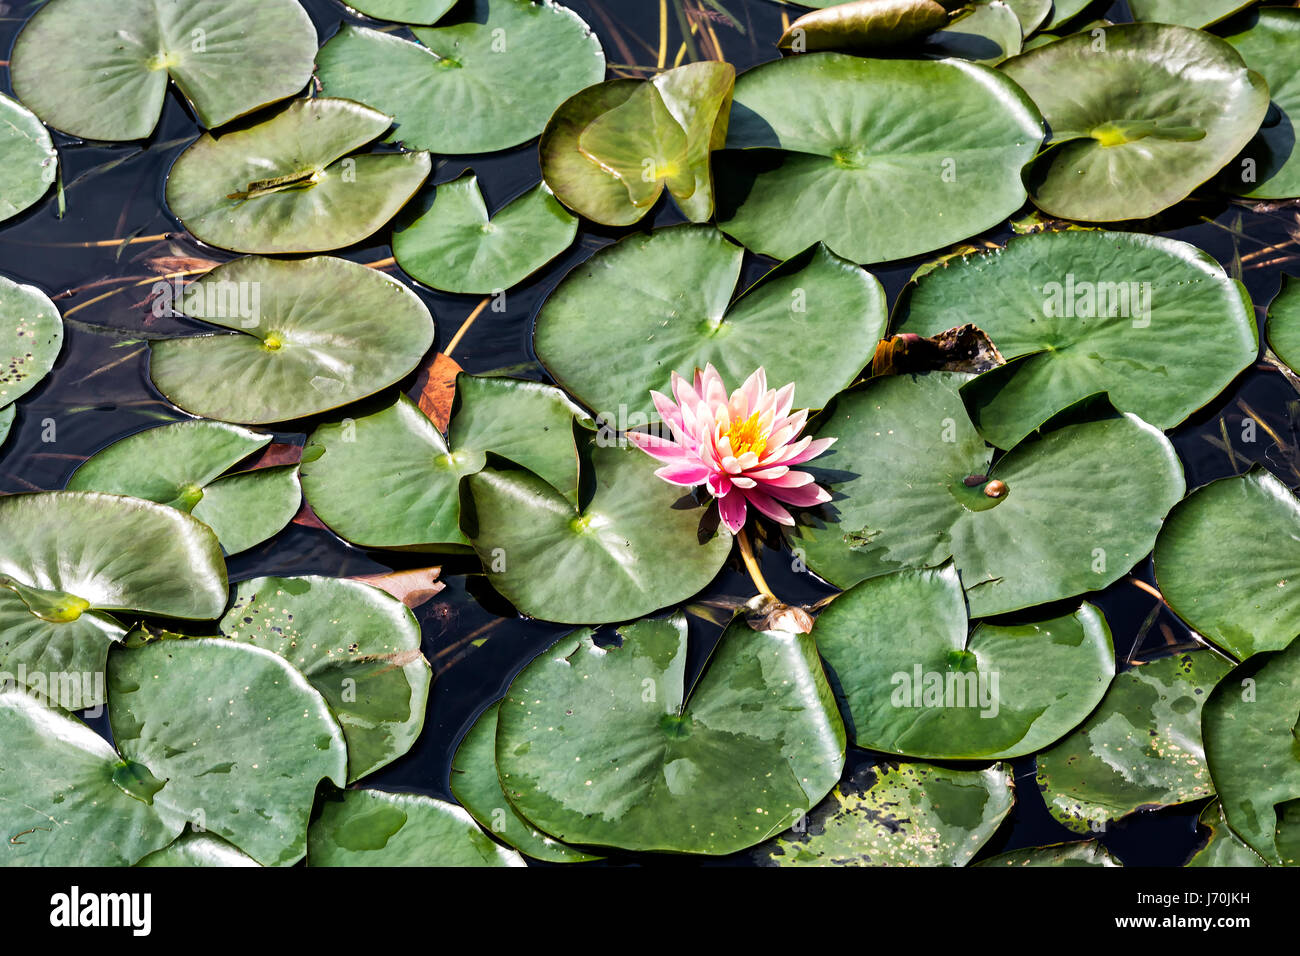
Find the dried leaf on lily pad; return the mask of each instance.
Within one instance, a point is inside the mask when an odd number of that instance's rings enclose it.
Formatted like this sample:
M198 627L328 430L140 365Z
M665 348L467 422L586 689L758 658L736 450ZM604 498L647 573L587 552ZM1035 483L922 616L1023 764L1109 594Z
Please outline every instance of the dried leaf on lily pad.
M319 813L308 833L308 867L430 867L515 867L527 865L520 855L492 840L462 807L419 794L392 793L371 789L344 790L321 800Z
M803 15L792 22L778 42L780 49L799 53L835 49L876 51L904 44L941 28L949 22L949 11L938 0L852 0L832 5L815 4L824 8Z
M393 218L424 182L432 166L427 152L356 152L391 127L392 117L349 100L330 98L295 100L261 123L224 134L219 139L205 133L178 158L166 182L167 207L198 239L217 247L248 253L304 253L328 251L352 245L373 235Z
M1010 765L998 764L982 770L959 770L919 763L882 763L860 769L844 781L794 828L752 851L758 865L781 866L964 866L997 830L1015 803Z
M322 695L338 720L347 744L349 783L395 760L411 748L423 728L431 675L430 666L420 652L421 635L418 623L403 602L373 586L358 581L317 576L259 578L239 583L231 608L217 625L224 636L272 651L292 664Z
M1096 711L1077 729L1037 757L1037 780L1050 813L1069 829L1083 833L1105 829L1108 824L1137 811L1188 802L1210 795L1215 791L1206 767L1201 732L1201 710L1215 684L1231 669L1231 663L1210 650L1153 661L1121 673L1115 679Z
M317 42L314 23L296 0L150 0L50 0L29 19L14 45L11 70L16 95L48 124L78 138L118 141L144 139L153 132L163 108L169 79L173 80L203 126L212 129L301 91L311 77Z
M318 75L325 94L357 101L392 115L397 125L390 138L412 148L443 154L487 153L516 146L538 135L549 117L566 98L604 78L605 60L599 39L575 12L550 0L467 0L432 27L412 27L417 43L386 32L346 24L320 49Z
M931 371L944 371L977 374L1003 364L1005 361L987 334L975 325L969 323L926 337L912 333L895 334L877 344L871 370L873 376L895 375Z
M231 468L271 443L271 436L217 421L193 420L153 427L124 438L93 455L75 471L66 486L67 490L104 492L143 498L180 509L212 527L227 554L238 553L270 538L288 523L298 511L301 499L296 466L265 467L227 475Z
M446 583L440 580L441 567L430 567L355 576L350 579L382 590L401 601L405 606L412 609L422 606L446 588Z
M456 361L440 351L421 371L416 385L418 407L434 424L438 430L445 433L451 417L456 393L456 380L462 369Z
M175 509L138 499L97 493L63 491L0 496L0 669L12 675L25 667L28 684L68 710L94 706L105 702L104 663L108 648L127 633L113 613L127 611L193 620L209 620L219 615L227 602L227 575L216 537L207 526Z
M151 345L150 375L156 387L172 402L195 414L230 422L261 424L296 419L346 405L397 382L414 370L432 345L435 325L426 306L408 287L378 271L334 256L287 261L247 256L222 265L188 287L182 303L183 314L229 331L154 341Z
M701 62L670 69L646 81L614 80L586 88L563 103L549 121L540 143L543 177L561 203L595 222L616 226L631 225L646 215L667 188L686 217L697 222L707 221L715 212L711 153L724 145L736 72L729 63Z
M598 644L591 629L569 634L533 660L512 682L498 712L496 760L502 786L515 808L538 829L568 843L647 851L722 855L752 846L796 823L834 787L844 763L844 729L810 635L752 631L741 619L728 626L693 687L686 685L687 622L679 612L666 620L641 620L620 628L613 642Z
M0 94L0 222L16 215L33 205L47 193L58 172L58 156L48 132L37 117L15 100Z

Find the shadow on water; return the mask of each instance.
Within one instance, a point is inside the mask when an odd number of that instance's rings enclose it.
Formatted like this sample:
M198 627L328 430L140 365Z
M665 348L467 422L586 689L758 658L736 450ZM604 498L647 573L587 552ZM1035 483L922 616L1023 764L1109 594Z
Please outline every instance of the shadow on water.
M124 436L149 426L185 418L149 385L147 341L194 328L187 322L152 315L151 297L163 273L229 260L232 255L205 247L184 234L162 204L165 176L176 157L198 132L194 120L173 89L156 134L145 142L104 147L59 137L66 211L60 219L56 194L0 228L0 274L40 287L56 298L67 319L65 346L53 374L21 403L11 435L0 451L0 494L60 488L83 459ZM367 785L447 797L451 755L478 712L501 695L515 673L568 628L519 618L492 592L471 561L462 557L445 562L446 589L416 611L424 634L423 650L437 671L423 735L410 754L367 779ZM1279 374L1262 365L1243 373L1218 400L1172 434L1192 487L1260 465L1300 487L1300 397ZM1178 220L1143 225L1202 247L1247 285L1260 322L1286 268L1300 272L1293 235L1300 226L1295 207L1261 211L1214 200L1180 207ZM584 228L572 249L508 295L506 311L488 315L458 347L455 358L467 370L546 378L531 349L531 323L541 303L569 269L630 230ZM268 574L354 575L429 564L430 557L358 550L323 530L293 523L277 537L229 561L232 581ZM701 13L694 33L671 21L666 62L706 58L720 47L739 70L776 57L784 7L772 0L725 0L728 15ZM1121 662L1191 645L1187 628L1150 594L1124 579L1091 599L1105 611ZM568 1L602 38L612 75L646 76L656 67L659 31L657 4ZM1196 804L1137 817L1098 836L1129 864L1179 865L1196 845ZM474 171L492 209L528 188L540 179L535 143L494 154L436 159L434 184ZM1033 781L1033 759L1015 760L1017 807L984 853L1078 838L1051 819ZM813 603L833 591L806 573L798 573L785 550L765 550L764 570L774 589L789 601ZM435 314L441 349L480 299L434 292L405 277ZM753 591L737 561L696 602L726 605ZM324 39L352 15L333 0L303 0ZM870 267L894 301L922 259ZM692 668L701 667L721 628L692 615ZM8 51L30 4L0 4L0 51ZM390 257L388 245L367 243L338 253L362 263ZM772 267L772 260L748 256L742 289ZM309 423L291 423L275 440L302 444ZM655 227L683 221L666 201L653 216ZM970 241L975 246L1004 242L1012 233L1005 228ZM851 750L848 771L876 757ZM1133 573L1151 583L1149 559ZM91 723L107 734L105 719ZM10 93L6 68L0 78Z

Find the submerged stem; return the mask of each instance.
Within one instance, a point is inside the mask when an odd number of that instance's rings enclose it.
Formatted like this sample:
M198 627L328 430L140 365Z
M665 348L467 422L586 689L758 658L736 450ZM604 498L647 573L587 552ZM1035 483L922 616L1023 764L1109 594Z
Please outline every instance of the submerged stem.
M756 559L746 531L743 527L737 535L737 539L744 564L753 582L758 589L760 594L774 601L779 601L768 585L763 575Z

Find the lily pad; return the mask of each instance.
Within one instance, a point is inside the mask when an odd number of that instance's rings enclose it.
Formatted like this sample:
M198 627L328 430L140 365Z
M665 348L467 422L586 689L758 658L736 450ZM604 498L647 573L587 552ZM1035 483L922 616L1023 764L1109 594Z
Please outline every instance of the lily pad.
M1270 304L1267 317L1266 335L1269 348L1285 363L1293 369L1300 368L1300 283L1295 276L1282 275L1280 291Z
M347 5L361 13L374 18L412 24L433 24L455 6L457 0L349 0Z
M720 185L718 220L723 230L756 252L786 259L820 241L840 257L861 263L895 260L941 248L992 227L1016 211L1026 199L1020 170L1033 158L1042 139L1042 121L1036 108L1019 88L991 69L959 60L934 61L865 59L830 52L791 57L750 69L737 80L727 148L714 159Z
M711 226L685 225L628 237L601 250L571 272L541 307L534 332L535 353L558 383L610 422L646 423L654 409L649 390L666 390L673 370L688 378L712 362L727 381L740 384L760 365L775 384L795 383L799 406L820 408L868 366L887 321L883 290L875 277L819 246L773 270L733 302L732 297L741 272L745 252ZM592 335L592 316L601 316L601 334Z
M489 216L475 176L469 173L453 182L438 186L431 207L408 226L395 232L392 246L399 265L409 274L431 288L458 293L494 294L511 288L569 248L577 234L577 219L568 213L543 182Z
M1009 766L1000 764L980 771L960 771L922 763L883 764L856 772L851 779L843 782L796 828L757 848L753 854L760 864L785 866L964 866L996 831L1014 804L1012 775Z
M459 403L445 440L434 424L405 396L369 415L320 426L309 439L304 457L303 482L306 495L318 517L341 537L363 547L410 548L441 545L467 548L468 542L459 528L459 479L483 468L489 450L527 467L570 501L577 501L578 464L573 432L574 415L581 412L557 389L530 381L458 375Z
M169 844L184 826L184 820L165 811L147 792L133 789L129 782L136 769L123 760L103 738L70 714L51 707L21 689L0 687L0 807L3 811L4 843L0 866L130 866L143 857Z
M1044 29L1051 30L1056 30L1080 15L1092 4L1095 0L1053 0L1052 9L1052 14Z
M1006 4L1013 10L1021 24L1023 37L1028 37L1046 24L1052 15L1054 6L1053 0L1005 0Z
M1101 700L1114 673L1114 653L1105 617L1088 603L1074 614L1036 623L1004 626L981 625L968 637L962 583L955 569L949 565L936 570L906 570L864 581L834 599L817 620L813 632L850 719L849 728L857 746L898 755L936 759L1002 759L1036 752L1076 728Z
M501 458L490 459L488 467L465 478L461 485L461 527L485 565L489 582L523 614L549 621L594 624L627 620L684 601L703 589L719 571L731 551L731 536L723 525L713 530L704 525L706 511L681 489L656 477L652 461L635 447L595 443L589 452L595 480L595 492L579 507L540 476Z
M787 828L818 803L836 784L844 761L844 731L811 636L773 631L755 632L739 618L727 628L693 689L686 689L687 625L683 614L664 620L642 620L619 629L620 643L598 646L590 629L573 633L543 652L516 677L500 706L496 754L501 783L517 809L538 828L566 842L638 850L723 854L745 849Z
M7 437L15 417L15 406L12 404L0 407L0 445L2 445Z
M490 152L519 145L541 133L547 119L570 95L604 78L605 58L598 38L577 14L549 0L469 0L463 13L443 19L437 27L416 27L412 30L419 43L363 27L345 25L317 54L318 75L326 95L356 100L392 115L398 125L391 138L411 147L446 155Z
M49 134L39 119L15 100L0 94L0 221L10 218L32 206L47 193L57 174L58 156Z
M1004 249L952 259L923 276L904 296L894 318L900 332L929 336L969 321L987 333L1010 364L992 371L964 388L964 397L982 436L997 447L1009 449L1053 415L1092 393L1106 391L1118 409L1134 413L1160 429L1173 428L1213 398L1258 356L1258 336L1248 295L1211 257L1190 244L1156 236L1088 230L1039 233L1010 240Z
M903 44L939 29L948 23L949 11L937 0L872 0L854 3L844 0L833 2L812 2L799 4L816 8L815 12L802 15L786 28L778 44L779 48L802 54L810 51L844 49L879 51Z
M50 0L30 18L15 42L10 73L16 95L47 124L78 138L117 141L143 139L153 132L162 111L169 78L174 81L201 124L210 130L301 91L311 77L318 40L313 22L297 0L201 0L180 5L173 0L117 0L109 6L98 0Z
M519 854L496 843L481 830L470 815L461 807L425 796L369 790L347 790L322 801L319 817L312 823L308 838L308 865L318 867L341 866L447 866L451 867L526 866Z
M260 865L257 861L226 841L210 833L191 831L184 833L171 844L144 857L134 865L147 868L194 867L216 868L221 867L256 867Z
M1236 48L1250 68L1266 78L1271 98L1271 107L1256 137L1246 148L1245 156L1226 169L1236 190L1248 197L1259 199L1280 199L1300 196L1300 151L1296 147L1297 134L1296 125L1300 117L1300 10L1292 8L1264 8L1252 12L1239 30L1225 37L1226 41Z
M429 155L422 152L352 154L390 128L392 117L349 100L322 97L292 102L261 123L216 137L205 133L176 160L166 184L166 202L171 211L196 238L216 247L250 253L312 253L342 248L363 241L385 226L417 191L432 169Z
M1019 17L1010 5L1000 0L982 0L971 5L970 12L927 37L921 49L926 55L956 57L973 62L993 66L1021 52L1023 39L1023 28Z
M562 863L596 860L600 857L569 846L541 832L515 810L503 789L497 773L495 752L499 702L490 706L475 722L456 751L451 770L451 789L455 797L484 829L488 830L499 840L533 858L549 862Z
M1042 847L1024 848L993 856L974 865L979 866L1036 867L1053 866L1073 867L1084 866L1117 867L1122 865L1101 844L1094 841L1065 843Z
M126 633L110 612L132 611L193 620L216 618L226 605L226 571L215 536L200 522L171 508L132 498L81 492L48 492L0 496L0 669L12 674L26 670L26 682L68 710L104 703L103 671L107 649Z
M813 572L841 588L900 568L938 566L954 556L974 618L992 615L1102 589L1125 575L1151 548L1165 515L1184 493L1182 467L1169 441L1156 429L1132 415L1118 415L1087 402L1067 411L991 465L992 452L966 417L957 389L969 377L953 373L930 373L923 376L888 376L842 394L820 423L815 434L840 438L834 448L809 468L835 496L822 517L799 529L796 543Z
M543 176L563 203L595 222L616 226L629 225L642 219L654 206L666 188L682 212L694 222L710 220L715 210L711 155L725 143L735 76L734 68L726 63L698 62L667 70L644 82L616 80L588 87L564 102L549 121L540 143Z
M1232 832L1218 800L1212 800L1198 817L1198 823L1211 831L1206 843L1185 864L1189 867L1262 867L1267 865L1260 856Z
M9 405L35 387L51 370L62 347L63 325L59 310L45 293L30 285L20 285L0 275L0 405Z
M294 665L328 703L343 730L348 752L348 782L353 782L408 752L423 728L431 677L430 667L420 651L421 631L412 613L398 600L373 587L350 580L316 576L289 577L263 577L239 583L233 603L218 625L223 636L270 650Z
M1297 715L1300 711L1300 638L1281 651L1266 653L1238 666L1219 683L1205 705L1202 720L1207 763L1228 823L1232 830L1271 866L1284 863L1283 846L1277 835L1284 808L1300 799L1300 754L1297 750ZM1294 846L1284 848L1289 854Z
M1242 660L1257 653L1284 649L1300 631L1300 503L1280 480L1258 467L1245 475L1222 479L1196 490L1173 509L1155 545L1154 562L1158 585L1168 605L1196 631Z
M1151 217L1185 198L1233 159L1257 132L1268 108L1268 89L1263 77L1248 70L1240 54L1223 40L1195 29L1163 24L1137 22L1076 34L1005 61L999 69L1026 90L1040 109L1052 133L1048 146L1027 178L1035 205L1056 217L1092 221L1115 221Z
M1135 20L1157 23L1176 24L1193 28L1204 27L1218 22L1251 5L1255 0L1130 0L1130 8Z
M146 499L190 513L212 527L227 554L235 554L271 537L291 520L301 503L295 467L270 468L221 477L227 470L269 443L272 437L222 422L193 420L153 427L123 438L86 460L67 482L66 490L103 492Z
M1201 732L1201 709L1211 689L1231 668L1231 664L1209 651L1161 659L1121 673L1114 680L1097 710L1074 732L1037 757L1037 780L1051 815L1068 828L1082 833L1099 829L1138 810L1180 804L1210 795L1215 792L1205 764Z
M194 414L231 422L261 424L296 419L346 405L399 381L416 368L433 343L434 323L426 306L409 288L380 272L350 261L326 256L289 262L248 256L216 267L186 290L182 306L186 315L232 331L156 341L151 346L150 374L155 386L173 403Z
M113 652L108 662L109 716L114 739L126 759L141 764L165 785L152 796L155 804L224 838L264 865L291 865L306 852L307 824L318 782L326 778L342 786L347 770L347 751L343 735L325 700L290 663L268 650L223 639L204 638L188 640L167 639Z

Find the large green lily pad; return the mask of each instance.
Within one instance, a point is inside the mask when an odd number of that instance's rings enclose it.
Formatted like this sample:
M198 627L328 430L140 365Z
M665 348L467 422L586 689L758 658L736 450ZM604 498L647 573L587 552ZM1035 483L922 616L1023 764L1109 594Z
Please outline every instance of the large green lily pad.
M283 466L223 476L230 468L270 443L271 436L220 422L199 419L158 426L127 436L91 457L76 470L66 485L67 490L104 492L147 499L190 513L212 527L227 554L234 554L262 542L283 528L298 511L300 499L295 466Z
M1180 26L1139 22L1070 36L1005 61L999 69L1026 90L1040 109L1051 131L1049 146L1028 176L1033 202L1050 215L1094 222L1148 218L1184 199L1232 160L1257 132L1268 108L1268 88L1263 78L1247 69L1239 53L1218 37Z
M44 292L32 286L19 284L0 275L0 405L9 405L35 387L53 367L62 346L63 326L59 310Z
M1154 562L1158 585L1168 605L1196 631L1242 660L1261 651L1284 649L1300 631L1300 503L1280 480L1258 467L1245 475L1222 479L1196 490L1173 509L1155 545Z
M1267 865L1260 856L1231 831L1219 800L1215 799L1207 805L1198 818L1198 823L1211 831L1206 842L1185 864L1189 867L1262 867Z
M373 414L322 425L311 436L304 454L303 479L305 493L318 517L343 538L364 547L407 548L442 545L464 548L469 544L459 528L459 479L483 468L489 450L527 467L571 501L577 501L578 463L573 431L574 415L581 412L558 389L528 381L459 375L457 379L458 405L448 427L448 439L405 395Z
M1300 114L1300 9L1278 7L1253 10L1238 30L1224 38L1236 48L1250 68L1264 77L1268 84L1272 105L1256 137L1246 148L1245 156L1226 169L1235 189L1247 197L1261 199L1280 199L1300 196L1300 150L1296 149L1297 125Z
M849 730L858 746L893 754L934 759L997 759L1014 757L1040 750L1078 726L1102 698L1114 672L1114 653L1107 624L1099 610L1085 603L1075 614L1029 624L998 626L982 624L969 636L961 580L952 565L932 570L906 570L866 580L834 599L818 619L812 631L850 717Z
M615 226L631 225L649 213L666 188L682 212L694 222L708 221L715 213L711 155L725 143L736 72L730 64L700 61L667 70L644 82L614 80L588 87L566 100L555 112L541 137L540 148L543 175L563 203L595 222Z
M1285 363L1293 369L1300 368L1300 283L1295 276L1283 275L1279 292L1269 305L1267 317L1266 335L1268 347Z
M1214 793L1205 763L1201 732L1201 710L1213 687L1231 668L1231 664L1215 653L1209 651L1161 659L1118 674L1097 710L1074 732L1037 757L1037 780L1051 814L1066 827L1081 833L1098 830L1138 810L1185 803Z
M573 633L542 653L515 678L499 708L496 755L501 782L517 809L538 828L566 842L642 850L724 854L751 846L799 821L837 782L844 760L844 730L810 635L753 631L739 618L727 628L694 688L685 688L687 628L683 614L664 620L645 620L620 628L621 644L598 646L590 629Z
M301 91L311 77L317 42L314 24L297 0L116 0L51 0L34 14L18 36L12 55L11 76L16 95L48 124L78 138L120 141L146 138L153 132L162 111L169 78L174 81L202 125L211 129Z
M1286 649L1262 655L1237 667L1218 684L1205 705L1202 719L1206 758L1227 822L1234 832L1269 864L1279 865L1294 852L1294 844L1283 845L1278 833L1286 805L1295 806L1300 797L1300 750L1297 746L1297 716L1300 712L1300 640L1293 640Z
M187 289L182 306L185 315L231 331L152 342L150 372L154 384L171 402L195 414L230 422L261 424L296 419L346 405L394 383L415 369L433 343L434 324L427 308L409 288L378 271L333 256L290 261L247 256L217 267ZM249 290L238 308L230 305Z
M0 688L0 815L4 832L0 866L127 866L170 843L183 827L185 821L154 801L148 790L132 786L140 768L124 762L105 740L74 717L49 706L20 688Z
M577 233L577 220L559 202L544 183L519 196L490 217L475 175L468 173L452 182L438 186L430 208L405 228L394 232L393 252L403 270L431 288L458 293L494 294L509 289L551 261L571 245Z
M108 662L109 716L114 739L125 758L143 765L165 785L152 796L155 803L231 842L263 865L291 865L306 853L307 824L318 782L326 778L342 786L347 772L347 750L342 731L324 699L292 665L269 650L224 639L205 638L188 640L167 639L113 652Z
M57 174L58 156L49 134L39 118L16 101L0 93L0 221L10 218L33 205L47 193Z
M549 115L572 94L604 78L605 60L598 38L575 12L547 0L469 0L464 11L441 20L439 26L412 28L419 43L363 27L346 25L318 52L318 75L326 94L355 100L393 115L397 126L391 138L413 148L444 154L485 153L516 146L540 134Z
M0 496L0 669L14 675L25 669L25 682L70 710L104 703L103 665L108 647L126 633L110 612L131 611L195 620L216 618L225 606L227 583L225 568L215 536L206 526L174 509L133 498L82 492L50 492Z
M488 581L522 613L545 620L576 624L624 621L678 603L701 591L717 574L731 551L731 537L724 525L712 530L703 523L708 513L683 489L663 481L654 474L654 462L635 447L594 443L590 451L596 490L580 507L537 474L495 457L486 468L465 478L461 486L461 526L487 570Z
M320 97L293 101L264 122L220 136L203 135L176 160L166 184L167 207L198 239L221 248L250 253L311 253L346 247L367 239L388 223L421 186L431 170L430 156L422 152L352 154L390 128L392 117L350 100Z
M1014 804L1011 767L1000 764L978 771L953 770L924 763L880 764L859 771L838 786L798 827L755 849L754 856L761 865L794 866L964 866L998 829Z
M1117 408L1133 413L1161 429L1173 428L1214 397L1257 357L1258 336L1248 295L1211 257L1185 242L1139 234L1076 230L1033 234L1011 240L1004 249L952 259L921 277L896 311L897 331L928 337L969 321L987 333L1010 364L987 373L963 391L981 435L997 447L1010 448L1056 413L1094 392L1106 391Z
M1100 843L1093 841L1056 844L1052 846L1024 848L1000 854L979 862L975 866L1040 867L1076 867L1083 866L1116 867L1121 865Z
M189 830L167 846L150 854L139 861L136 866L148 868L191 868L258 867L258 862L228 842L210 833Z
M969 377L950 373L932 373L922 376L889 376L842 394L817 427L817 436L839 436L836 445L810 468L834 494L823 514L797 531L797 542L811 570L840 588L901 568L938 566L953 557L966 589L972 616L982 617L1102 589L1120 578L1150 551L1163 518L1184 492L1182 468L1169 441L1158 430L1130 415L1117 415L1087 403L1065 413L991 465L992 452L966 417L957 389ZM1000 497L990 497L994 480L1006 486Z
M454 6L457 0L353 0L346 5L368 16L380 19L415 24L434 24Z
M411 748L423 728L431 677L430 667L420 651L421 631L412 613L402 602L380 590L355 581L317 576L263 577L239 583L233 603L218 625L223 636L270 650L292 663L328 702L342 728L348 750L348 783L356 780L402 756Z
M309 833L308 866L325 866L446 866L451 867L526 866L519 854L492 841L463 808L422 795L391 793L375 790L347 790L325 799Z
M504 791L497 772L496 759L496 741L499 701L490 706L475 722L456 751L451 768L451 789L455 797L479 823L499 840L535 859L559 863L591 861L600 857L569 846L540 831L516 811Z
M534 334L535 352L557 382L612 424L639 415L643 424L654 410L649 390L667 391L673 370L688 378L711 362L732 387L737 387L760 365L776 387L793 381L800 406L819 408L857 377L870 360L886 325L886 305L880 284L873 276L820 246L773 270L732 303L745 252L711 226L685 225L629 237L596 253L567 276L541 307ZM600 317L600 335L592 335L593 317Z
M785 259L820 241L845 259L862 263L901 259L943 247L988 229L1016 211L1026 199L1020 169L1033 158L1042 139L1041 117L1024 92L991 69L959 60L934 61L863 59L831 52L791 57L754 68L738 78L727 146L716 158L720 187L718 221L721 228L752 250Z
M1218 22L1252 4L1253 0L1130 0L1131 12L1136 20L1157 23L1176 24L1193 28L1204 27Z

